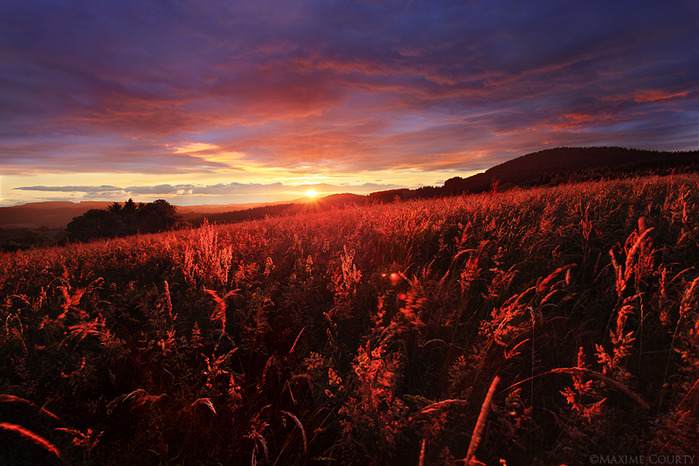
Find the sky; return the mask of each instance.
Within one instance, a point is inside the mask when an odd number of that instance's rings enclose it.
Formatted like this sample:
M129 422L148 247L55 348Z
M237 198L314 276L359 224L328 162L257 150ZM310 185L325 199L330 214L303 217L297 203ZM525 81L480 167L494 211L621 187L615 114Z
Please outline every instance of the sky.
M364 193L386 189L439 185L449 177L470 175L526 153L558 146L619 146L673 151L699 149L699 4L695 0L541 1L404 0L399 1L223 0L1 0L0 5L0 206L50 200L150 201L161 198L178 205L265 202L298 198L311 188L321 193L344 192Z

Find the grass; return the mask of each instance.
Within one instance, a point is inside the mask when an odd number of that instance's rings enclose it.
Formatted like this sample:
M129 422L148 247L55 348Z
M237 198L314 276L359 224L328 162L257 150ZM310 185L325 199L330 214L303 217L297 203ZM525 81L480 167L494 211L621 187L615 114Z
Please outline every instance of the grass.
M694 454L698 444L697 379L699 372L699 208L699 175L686 174L578 184L354 208L126 238L0 255L0 352L0 392L6 402L0 403L0 422L23 430L4 429L0 437L27 432L45 441L0 450L0 461L43 462L50 444L70 464L454 464L458 461L511 464L585 464L590 454Z

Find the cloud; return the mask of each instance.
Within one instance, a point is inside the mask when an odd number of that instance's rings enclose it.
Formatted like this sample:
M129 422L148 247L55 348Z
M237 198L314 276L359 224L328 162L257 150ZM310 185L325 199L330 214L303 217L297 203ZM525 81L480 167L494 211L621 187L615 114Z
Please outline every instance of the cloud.
M192 204L209 202L218 203L242 203L297 198L311 187L323 194L345 192L364 193L397 188L405 186L388 183L366 183L358 184L346 183L338 184L318 182L312 182L301 184L287 184L279 182L269 183L245 183L232 182L206 185L188 184L167 184L120 187L108 185L98 186L21 186L12 188L17 191L48 193L63 193L71 199L116 201L131 197L136 200L151 201L160 198L166 198L176 204ZM55 196L50 199L63 199Z
M179 185L161 184L162 185L148 186L133 186L123 189L130 194L137 196L146 195L166 195L189 194L193 191L194 185L188 184Z
M642 91L634 98L634 102L638 103L649 102L655 102L674 99L685 97L689 94L689 91L674 92L670 92L660 89L662 90L656 90Z
M117 192L123 191L124 189L114 186L101 185L103 186L34 186L16 187L12 189L30 191L57 192L87 193Z
M0 7L0 159L6 174L76 172L178 174L236 172L247 187L245 176L266 169L318 171L333 174L408 169L431 171L487 168L504 159L556 144L614 144L675 150L695 148L696 114L691 112L699 103L699 40L696 17L688 2L550 2L410 1L402 4L346 1L229 2L221 0L169 2L139 2L128 0L116 4L100 0L82 5L69 2L4 2ZM175 193L189 189L172 185Z
M280 182L267 184L255 183L242 183L232 182L230 183L221 183L210 185L181 184L175 185L165 184L153 186L133 186L125 188L126 192L137 196L144 195L244 195L257 194L278 193L286 187Z

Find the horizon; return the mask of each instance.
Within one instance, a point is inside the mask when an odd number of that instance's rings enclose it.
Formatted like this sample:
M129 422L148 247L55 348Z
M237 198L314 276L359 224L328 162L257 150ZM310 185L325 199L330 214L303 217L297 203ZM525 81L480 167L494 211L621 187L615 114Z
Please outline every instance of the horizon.
M70 203L76 205L93 203L98 204L123 204L129 200L139 203L147 203L159 200L164 200L178 208L197 208L240 207L238 210L275 205L299 203L313 203L334 195L355 195L362 196L406 189L412 191L426 187L433 187L440 188L446 185L445 181L440 181L434 185L404 186L395 186L388 189L383 189L376 191L364 191L360 193L349 191L327 191L328 186L323 184L308 184L296 186L301 190L294 191L294 196L275 200L258 202L195 204L197 203L188 203L177 204L164 197L153 197L146 200L135 199L131 196L127 199L85 200L46 200L22 203L11 205L0 205L0 208L7 207L19 207L37 204ZM569 149L620 149L627 151L653 152L667 154L683 154L698 153L699 149L684 151L664 151L636 148L626 148L615 146L591 146L587 147L562 147L550 148L539 151L523 154L505 162L508 162L528 156L552 150ZM499 164L462 178L457 176L453 178L467 179L475 175L483 174L503 164Z
M457 175L464 178L525 154L559 146L615 146L672 151L699 149L699 6L689 1L564 4L499 2L318 2L310 1L230 3L210 0L189 5L186 1L160 4L92 2L88 4L43 2L0 4L0 113L1 207L48 201L150 202L162 198L176 206L219 205L282 202L300 198L312 188L320 196L346 192L355 194L438 185Z

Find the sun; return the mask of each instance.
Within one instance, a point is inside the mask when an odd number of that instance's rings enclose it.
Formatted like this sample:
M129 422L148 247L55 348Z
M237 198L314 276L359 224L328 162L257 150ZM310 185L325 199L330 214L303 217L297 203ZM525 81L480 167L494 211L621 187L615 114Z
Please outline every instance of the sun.
M310 198L315 198L318 194L318 192L312 189L305 192L305 195Z

